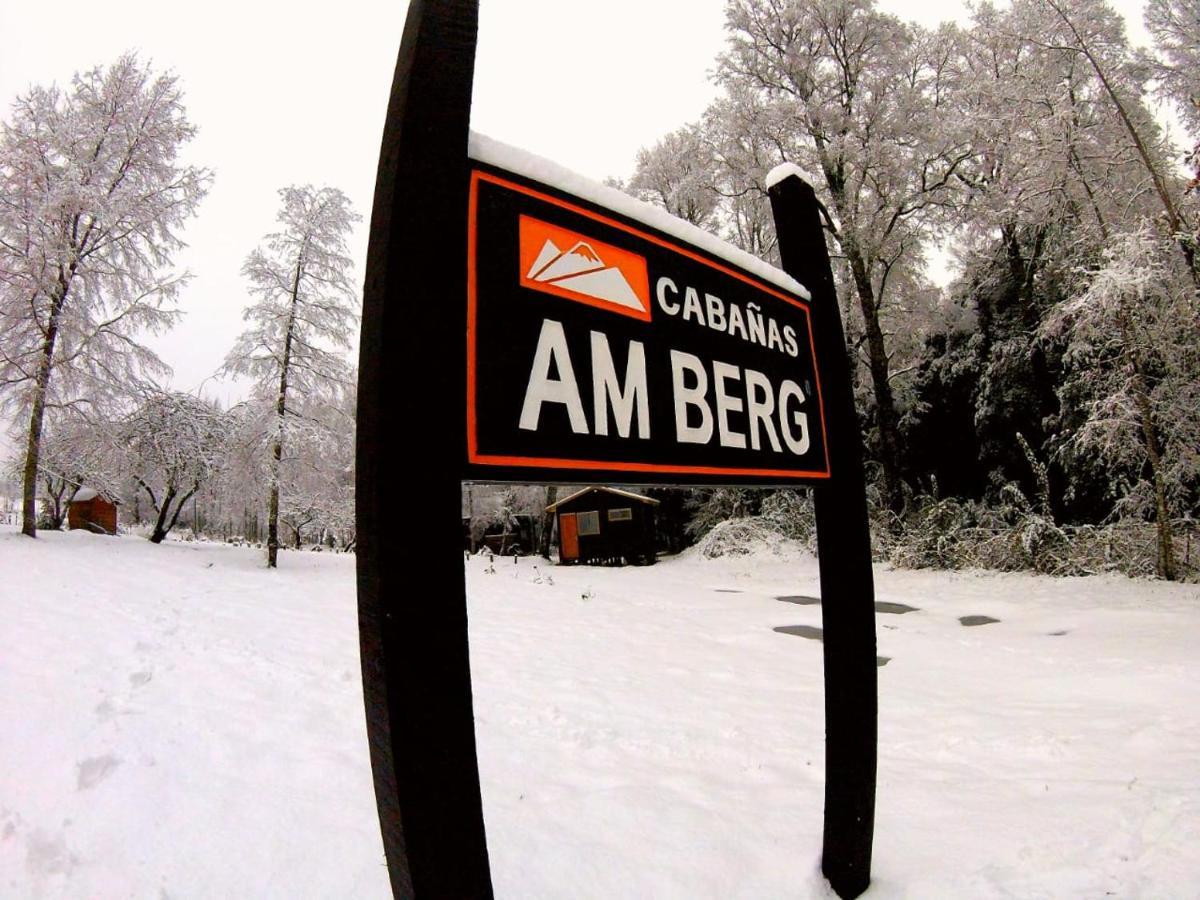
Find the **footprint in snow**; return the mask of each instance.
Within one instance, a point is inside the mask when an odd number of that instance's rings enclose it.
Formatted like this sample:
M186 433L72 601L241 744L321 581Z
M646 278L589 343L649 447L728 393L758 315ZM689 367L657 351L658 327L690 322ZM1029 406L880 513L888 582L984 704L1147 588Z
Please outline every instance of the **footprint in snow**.
M153 671L146 670L133 673L129 675L130 684L134 687L138 687L143 686L151 681L153 676Z
M790 626L781 626L773 628L775 632L823 642L823 629L818 627L806 625L794 625ZM891 661L892 657L876 656L876 664L878 668L884 667Z
M967 615L959 618L961 625L965 627L973 627L996 623L999 623L1001 620L985 615Z
M788 595L774 598L781 602L785 602L800 605L820 605L820 599L816 597L801 595Z
M79 857L71 851L62 835L53 836L39 828L27 837L26 869L34 876L39 879L54 875L69 874L79 863Z
M909 612L919 611L919 608L913 607L906 604L886 601L875 601L874 606L876 612L888 614L902 615Z
M103 756L89 758L77 763L77 791L84 791L96 786L110 776L121 763L120 759L111 753Z
M775 632L797 636L812 640L823 641L823 631L821 628L807 625L795 625L791 626L780 626L773 629Z

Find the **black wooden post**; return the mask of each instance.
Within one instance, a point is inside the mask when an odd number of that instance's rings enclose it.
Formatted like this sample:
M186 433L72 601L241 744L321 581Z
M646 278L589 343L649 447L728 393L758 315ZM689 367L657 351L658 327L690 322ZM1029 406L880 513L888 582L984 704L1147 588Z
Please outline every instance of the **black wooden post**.
M475 747L461 544L461 474L464 466L465 322L468 181L467 146L478 15L477 0L411 0L385 123L372 218L364 296L357 429L358 590L364 693L377 803L393 892L398 897L492 897Z
M857 897L869 887L874 821L877 740L877 680L873 582L860 433L854 406L843 330L818 204L812 187L794 173L772 186L769 190L783 268L812 292L811 311L826 409L831 477L827 484L814 486L823 621L826 734L826 779L822 870L840 897Z

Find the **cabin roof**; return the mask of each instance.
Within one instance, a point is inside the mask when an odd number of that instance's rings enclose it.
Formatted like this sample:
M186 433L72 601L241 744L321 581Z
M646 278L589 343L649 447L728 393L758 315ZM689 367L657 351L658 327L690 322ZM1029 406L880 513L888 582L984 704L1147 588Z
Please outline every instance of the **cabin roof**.
M604 486L588 486L546 507L546 512L552 512L562 505L593 491L601 491L651 505L659 505L660 501L646 496L637 494L630 491Z
M71 503L80 502L88 502L98 497L115 505L119 505L119 501L106 495L101 492L89 487L81 487L73 496L70 501Z

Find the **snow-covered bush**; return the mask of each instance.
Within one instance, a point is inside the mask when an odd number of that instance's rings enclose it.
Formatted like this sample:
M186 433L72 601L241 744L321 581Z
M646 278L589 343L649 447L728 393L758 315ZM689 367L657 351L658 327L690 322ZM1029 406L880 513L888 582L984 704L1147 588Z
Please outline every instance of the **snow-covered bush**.
M727 556L744 556L765 551L778 553L782 544L786 539L769 523L760 516L729 519L719 523L711 529L698 542L699 552L704 558L711 559Z
M1001 571L1031 571L1058 576L1083 575L1118 572L1135 577L1154 577L1158 554L1156 525L1145 521L1121 521L1101 526L1062 526L1035 509L1015 484L1007 484L996 503L992 505L950 498L926 503L907 519L885 558L897 567L954 569L973 568ZM1186 580L1200 579L1200 542L1195 522L1176 522L1176 556L1183 561L1180 577Z
M690 537L697 538L707 534L726 520L738 519L756 514L761 500L761 490L737 488L717 488L715 489L697 489L694 494L686 503L690 518L685 530Z
M963 530L973 525L975 520L972 504L953 498L931 502L918 510L896 538L889 549L888 557L894 565L907 568L958 568L962 566L960 545Z
M765 550L775 553L779 553L779 546L784 539L782 535L757 516L748 516L741 518L730 518L717 524L697 543L701 556L707 559L717 559L721 557L742 557Z
M764 524L770 527L786 538L800 542L815 552L816 522L812 494L805 490L779 490L767 496L762 502L760 517Z

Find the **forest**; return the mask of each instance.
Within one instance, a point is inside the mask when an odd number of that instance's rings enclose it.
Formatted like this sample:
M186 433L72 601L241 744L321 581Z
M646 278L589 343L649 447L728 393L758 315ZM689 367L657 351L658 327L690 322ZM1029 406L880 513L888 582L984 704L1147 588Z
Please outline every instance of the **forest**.
M717 97L701 117L647 143L615 186L778 265L764 176L783 160L809 172L823 209L867 456L876 558L904 567L1027 569L1056 575L1114 571L1181 581L1200 577L1200 142L1200 7L1192 0L1146 0L1147 48L1130 44L1124 20L1103 0L1027 0L975 6L968 24L927 29L882 12L872 0L727 0L725 49L712 64ZM361 291L347 239L362 219L336 187L281 187L277 223L245 257L246 329L229 350L221 374L246 380L249 396L230 408L169 387L170 366L146 347L145 336L176 326L188 282L177 261L185 230L217 176L185 161L184 148L195 136L179 79L130 54L61 86L35 86L11 104L0 135L0 398L17 449L7 463L26 534L61 526L67 501L85 484L121 501L122 519L158 542L173 531L264 544L272 567L282 546L354 548L354 345ZM735 553L762 540L814 541L811 506L804 491L653 488L664 551L700 542L705 554ZM471 533L530 515L545 529L542 511L563 487L475 487L463 496Z
M1153 49L1131 47L1122 18L1103 2L1059 0L978 6L968 27L920 28L854 0L795 3L736 0L727 4L727 44L713 71L723 94L702 115L640 151L635 172L619 186L758 255L778 262L764 176L783 159L809 172L823 206L872 479L873 535L878 556L904 566L1019 568L1075 574L1112 568L1171 579L1196 576L1195 520L1200 500L1200 271L1196 260L1200 108L1200 9L1194 3L1153 0L1144 9ZM811 526L794 498L720 490L689 500L691 534L705 533L724 520L750 517L766 532L811 538ZM1174 111L1185 144L1177 147L1163 124L1162 110ZM955 273L945 286L930 280L931 263Z

